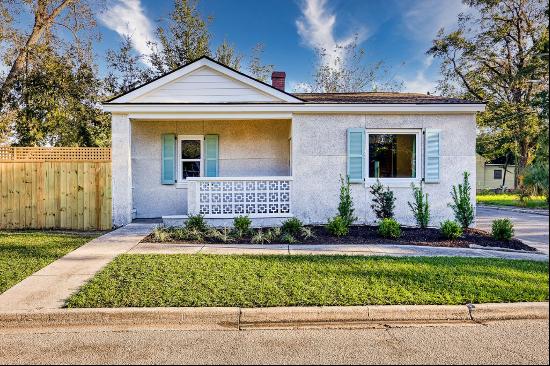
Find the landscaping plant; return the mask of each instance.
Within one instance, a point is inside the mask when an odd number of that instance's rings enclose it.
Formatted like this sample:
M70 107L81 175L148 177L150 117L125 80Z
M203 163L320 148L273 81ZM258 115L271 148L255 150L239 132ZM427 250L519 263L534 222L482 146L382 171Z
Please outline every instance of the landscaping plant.
M340 175L341 184L340 191L340 202L338 208L339 216L344 220L348 227L354 223L357 219L354 214L354 210L353 203L350 191L351 184L350 184L348 175L345 179Z
M288 219L283 222L281 228L283 233L288 234L289 234L295 237L299 236L301 232L303 227L303 223L297 218L293 217Z
M207 236L210 238L219 241L223 243L229 243L234 241L234 239L232 235L231 229L224 227L224 228L220 230L213 228L209 230L208 229Z
M188 230L184 227L176 227L178 228L173 228L170 233L170 237L175 240L187 240L188 238Z
M310 227L303 227L301 231L301 235L304 240L307 240L315 238L315 235Z
M401 229L400 225L395 219L391 218L384 218L380 223L378 229L379 234L383 237L386 238L398 239L401 235Z
M463 183L457 186L453 186L451 193L453 203L449 204L449 207L451 207L454 213L455 219L461 226L464 229L468 228L474 221L474 207L471 201L471 187L469 181L470 174L468 172L464 172L463 179Z
M327 231L331 234L335 236L344 236L348 235L349 231L349 227L347 224L346 220L341 217L342 216L337 215L328 221L327 227Z
M250 233L251 229L251 223L252 225L251 219L247 216L239 216L235 218L234 217L233 225L236 232L240 234L239 236L241 237Z
M281 237L281 241L284 243L290 244L294 244L298 242L297 241L295 237L291 234L290 233L286 233Z
M162 242L167 241L170 237L170 233L163 227L159 226L155 226L153 230L153 236L154 240L158 242Z
M185 228L189 230L195 229L196 230L202 233L206 233L209 227L208 226L203 216L199 214L197 215L190 215L185 223Z
M382 185L378 179L375 184L370 187L370 192L373 196L372 204L371 207L374 211L378 219L394 218L394 213L395 203L396 199L393 192L389 188Z
M272 239L272 235L270 231L266 232L265 233L262 229L258 229L253 235L251 239L251 242L255 244L265 244L270 243Z
M514 229L513 224L511 220L507 218L497 219L493 221L492 226L492 234L493 238L502 241L509 241L513 237L514 233Z
M407 202L412 211L418 226L424 230L429 225L430 217L428 198L428 194L426 192L424 195L422 184L418 188L412 182L411 186L413 194L414 202Z
M447 221L442 222L440 226L440 232L442 235L444 237L451 240L455 240L462 236L463 232L462 228L459 224L454 221L450 220L445 220Z

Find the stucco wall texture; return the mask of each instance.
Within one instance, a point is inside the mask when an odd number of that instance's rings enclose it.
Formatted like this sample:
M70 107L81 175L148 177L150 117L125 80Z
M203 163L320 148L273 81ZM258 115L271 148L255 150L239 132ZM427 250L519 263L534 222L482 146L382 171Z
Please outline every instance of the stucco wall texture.
M187 189L177 185L161 185L161 135L165 133L173 133L177 135L196 135L219 134L219 176L245 177L250 176L290 176L290 134L291 124L290 120L250 120L238 121L234 120L218 121L213 120L201 121L139 121L131 121L133 202L137 218L155 218L167 215L187 215Z
M470 182L472 186L472 202L475 202L475 184L476 180L475 145L476 135L475 118L473 114L425 115L390 115L386 114L368 115L326 115L294 114L292 126L292 165L293 177L292 208L293 214L307 223L326 223L329 218L336 215L339 199L340 175L346 176L346 132L348 128L385 129L416 129L420 132L423 128L440 129L440 182L435 184L425 184L425 190L429 195L432 220L430 225L437 226L442 221L453 216L448 204L451 200L450 193L452 185L461 183L464 170L471 173ZM352 194L359 223L375 223L376 218L371 207L372 197L369 192L369 186L372 182L368 181L364 184L352 184ZM407 203L412 200L410 183L398 186L388 183L396 196L396 220L405 225L413 225L415 222Z

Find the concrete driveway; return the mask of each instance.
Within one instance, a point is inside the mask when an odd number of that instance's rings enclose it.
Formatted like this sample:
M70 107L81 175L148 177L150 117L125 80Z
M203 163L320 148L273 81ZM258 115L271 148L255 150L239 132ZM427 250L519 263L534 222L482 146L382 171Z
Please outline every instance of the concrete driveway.
M544 215L519 212L497 209L484 206L477 207L477 227L483 230L491 231L491 224L494 219L501 218L508 218L513 221L515 229L515 237L523 241L527 244L546 254L549 254L549 217Z

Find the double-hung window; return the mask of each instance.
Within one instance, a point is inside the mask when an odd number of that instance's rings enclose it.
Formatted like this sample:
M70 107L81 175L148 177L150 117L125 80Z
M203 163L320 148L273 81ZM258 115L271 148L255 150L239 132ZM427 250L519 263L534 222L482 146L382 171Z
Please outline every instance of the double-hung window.
M421 161L420 157L421 137L421 130L367 130L367 174L368 180L372 181L378 179L384 181L409 183L421 177Z
M203 175L203 150L204 152L203 145L204 137L200 135L180 135L178 138L178 182L185 182L188 177L199 177Z

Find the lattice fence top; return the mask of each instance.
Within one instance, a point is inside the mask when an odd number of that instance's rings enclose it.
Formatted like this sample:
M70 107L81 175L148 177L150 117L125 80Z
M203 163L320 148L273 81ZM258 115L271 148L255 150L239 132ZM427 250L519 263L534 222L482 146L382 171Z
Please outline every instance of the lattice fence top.
M35 162L46 161L89 161L104 162L111 161L111 148L81 147L0 147L0 162L5 162L9 161L14 162L19 161Z

